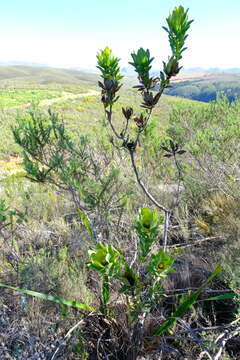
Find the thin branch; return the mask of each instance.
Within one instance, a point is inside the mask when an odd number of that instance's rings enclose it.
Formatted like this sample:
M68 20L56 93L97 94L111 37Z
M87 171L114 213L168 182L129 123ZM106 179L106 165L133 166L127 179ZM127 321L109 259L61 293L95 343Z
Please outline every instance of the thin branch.
M122 136L124 139L127 132L129 124L129 119L126 119L126 124L124 130L122 132Z
M100 343L103 337L108 329L104 329L99 338L98 337L97 346L97 350L96 348L97 352L97 356L98 360L101 360L100 352L99 351Z
M165 211L164 227L163 242L163 250L166 251L167 245L168 231L169 225L170 215L171 215L170 211Z
M182 176L182 170L178 161L176 157L176 156L175 152L173 156L175 165L178 172L178 177L177 188L177 192L175 204L174 205L174 200L173 203L173 208L177 207L179 203L180 187L181 182L183 177Z
M130 268L132 268L135 263L137 259L138 251L138 242L136 238L135 240L135 242L134 246L135 244L134 254L133 258L130 264Z
M216 236L214 237L208 237L203 239L197 240L190 244L180 244L168 245L167 248L185 248L199 245L200 244L203 242L211 240L218 240L222 238L220 236L216 237Z
M201 352L197 360L202 360L205 355L207 355L209 359L210 360L214 360L211 355L210 355L208 351L204 350L205 351Z
M163 338L166 339L170 339L184 341L191 341L196 343L196 342L200 344L208 343L210 341L208 340L200 339L196 340L195 336L194 338L188 337L172 336L167 336Z
M112 122L112 105L110 105L110 109L109 110L105 110L106 116L107 114L107 119L115 136L119 139L123 139L122 136L119 135L116 130Z
M162 292L160 293L165 294L169 294L173 293L173 295L167 295L170 296L175 296L175 293L182 293L188 291L195 291L199 289L196 287L189 287L187 288L177 289L169 290L165 290ZM206 289L202 290L202 293L221 293L233 293L234 291L230 289L221 289L217 290L213 289ZM204 331L209 328L202 328L203 330L201 331Z
M146 188L142 181L141 180L135 163L134 154L134 150L129 150L131 161L132 166L136 177L136 179L138 183L147 197L155 204L158 208L166 213L169 213L169 210L159 203L158 202L149 192Z
M214 360L219 360L221 356L223 350L227 342L234 337L237 336L240 331L240 327L239 327L232 331L226 330L221 334L218 337L215 341L214 344L217 345L220 343L220 347L216 354L215 355L213 359Z
M76 324L68 331L63 340L57 348L54 353L52 357L51 356L51 360L55 360L57 355L62 348L64 348L64 346L66 346L67 341L70 337L73 331L78 327L84 324L84 322L85 321L81 320Z
M134 142L135 146L137 146L141 133L146 129L152 113L153 108L149 109L147 118L146 119L145 125L143 127L139 128Z
M168 233L169 223L171 212L157 201L147 189L141 180L135 163L134 154L135 149L129 149L130 156L133 169L138 183L147 197L161 210L164 211L165 215L164 222L163 244L163 250L165 251L167 247L167 243Z

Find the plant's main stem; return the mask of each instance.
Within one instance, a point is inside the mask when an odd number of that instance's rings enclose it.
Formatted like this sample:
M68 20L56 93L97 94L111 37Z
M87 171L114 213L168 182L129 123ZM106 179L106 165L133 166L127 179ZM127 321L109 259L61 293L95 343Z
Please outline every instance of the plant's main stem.
M136 179L139 185L142 189L145 194L160 210L164 211L165 215L164 221L164 225L163 244L163 250L165 251L167 247L167 243L168 233L169 223L171 212L171 211L166 208L157 201L147 189L141 180L135 163L134 154L134 150L129 150L131 161L132 166L136 177Z

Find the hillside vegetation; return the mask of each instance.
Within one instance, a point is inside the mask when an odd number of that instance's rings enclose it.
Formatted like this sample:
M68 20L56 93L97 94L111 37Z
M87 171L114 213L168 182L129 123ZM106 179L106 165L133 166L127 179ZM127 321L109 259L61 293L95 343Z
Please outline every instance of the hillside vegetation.
M222 263L225 267L224 281L213 286L218 296L224 288L234 291L239 287L238 270L235 266L239 258L239 176L238 162L240 107L239 102L230 104L225 97L210 105L164 95L154 111L151 122L136 151L137 166L141 169L141 177L153 194L163 202L164 206L169 206L175 201L179 176L171 158L165 157L161 146L167 146L169 137L187 152L178 160L181 171L181 190L171 223L168 244L170 254L179 258L176 263L177 275L170 280L166 289L194 287L202 282L215 264ZM39 184L25 179L26 172L23 168L21 148L14 142L11 126L15 126L18 117L27 119L32 108L30 104L23 108L1 105L1 127L2 135L0 168L1 172L0 189L2 198L10 209L15 209L11 216L12 230L2 229L1 281L29 289L57 295L97 306L99 290L93 276L85 266L87 260L86 251L93 242L82 226L81 219L77 214L75 203L69 193L55 185ZM122 245L127 251L130 259L134 255L136 238L131 225L143 200L146 207L151 205L134 183L126 154L113 150L109 138L111 131L102 113L99 96L78 97L75 85L70 85L77 98L54 102L59 98L50 97L52 109L63 119L67 133L77 141L78 137L87 136L87 146L95 165L100 171L96 178L84 183L86 200L91 209L89 216L97 232L117 246ZM2 312L1 335L4 340L0 352L6 356L10 353L13 358L25 359L38 354L43 357L52 354L51 345L57 347L58 342L75 323L76 313L61 306L46 304L23 295L13 298L10 291L2 291ZM236 311L238 305L230 300L217 301L212 310L199 310L198 326L225 324L234 320L232 310ZM78 330L63 351L69 359L88 358L89 346L87 328L83 328L85 340ZM126 83L121 90L119 102L115 106L114 115L116 127L121 127L121 109L130 103L138 110L139 95ZM98 191L102 191L98 178L103 185L107 181L107 191L96 208L93 201ZM119 321L126 321L120 318L122 301L115 307L114 296L111 303ZM230 359L235 359L237 343L233 342L229 349ZM26 97L11 89L8 94L24 102ZM48 105L41 105L41 110L46 117ZM52 84L50 88L46 87L42 91L53 93ZM154 320L150 321L145 331L149 332ZM191 312L185 319L191 325ZM199 350L185 347L185 352ZM131 123L133 135L137 127ZM219 309L225 306L224 317ZM162 229L157 238L161 241ZM145 352L152 353L147 346ZM81 82L76 88L81 90ZM77 317L81 321L81 311ZM12 334L9 338L9 328Z
M177 96L200 101L208 102L216 100L218 94L226 95L231 102L240 97L240 73L233 74L229 73L222 73L218 74L202 74L198 77L197 73L194 77L190 75L187 79L181 78L172 83L172 88L167 89L166 93L173 96Z
M239 240L238 177L238 123L240 119L240 103L231 105L225 100L220 100L217 104L209 106L165 96L153 115L151 125L142 140L142 144L137 151L137 163L142 169L142 177L153 193L167 205L174 201L176 187L177 175L171 159L166 158L160 147L167 135L176 140L187 152L180 161L183 174L183 183L178 206L174 212L174 219L170 229L169 248L172 254L178 253L182 259L189 259L178 272L176 287L196 286L196 282L190 277L187 283L181 278L194 271L192 265L202 270L201 280L206 268L211 269L214 264L220 262L226 264L228 285L221 285L220 289L230 286L233 290L239 287L237 271L234 266L238 261ZM25 173L21 164L22 153L19 146L15 144L10 127L15 124L16 109L2 108L1 118L4 140L1 144L1 194L7 205L21 212L23 219L19 225L15 224L13 232L4 231L1 276L2 281L18 284L18 286L75 299L79 301L96 304L96 287L88 284L90 275L84 266L86 250L91 243L77 216L74 203L64 190L56 189L55 186L39 185L24 178ZM124 247L128 248L129 256L134 253L135 237L131 229L131 223L136 216L137 210L142 203L142 194L134 185L129 164L124 154L113 153L109 138L110 130L100 112L99 97L71 99L61 103L53 104L53 109L59 113L64 120L66 128L75 139L79 136L88 135L88 141L94 160L106 175L112 166L120 170L119 175L115 174L107 197L97 211L91 211L91 217L102 230L102 234L115 243L124 242ZM3 354L13 354L21 359L38 354L51 353L50 344L55 344L74 323L74 312L68 311L66 316L64 311L24 296L20 296L25 305L17 304L9 293L4 292L3 302L10 309L3 311L5 322L15 336L10 340L6 333L2 333L6 346L1 348ZM121 125L120 114L120 107L128 103L130 97L137 102L132 90L126 87L115 113L117 126ZM77 337L70 341L81 354L81 340ZM30 346L33 338L39 332L39 325L42 331L37 336L34 347ZM12 318L11 306L17 306L18 310ZM218 323L225 322L217 311ZM48 323L44 324L43 311L47 312L46 316ZM98 185L91 183L93 194ZM18 340L24 339L24 345L18 346ZM68 346L67 350L69 359L71 351ZM27 325L18 320L20 316ZM114 208L119 201L119 210ZM27 113L28 108L19 111ZM172 187L171 194L167 191ZM75 351L74 359L78 358ZM145 198L145 203L151 206ZM7 325L2 324L2 330Z
M2 139L0 146L0 158L6 158L10 155L14 156L19 155L20 148L15 144L12 134L11 128L20 112L29 110L32 102L40 104L41 107L46 109L50 106L57 112L61 113L67 127L73 134L77 130L78 134L91 134L95 133L99 124L105 124L104 116L100 102L100 91L97 86L97 75L74 71L43 68L16 66L10 66L4 69L7 69L9 80L0 93L0 106L1 116L0 120ZM159 106L155 111L153 115L153 119L159 126L159 130L164 125L173 105L188 101L179 98L167 96L163 96ZM121 90L121 98L115 109L117 122L121 122L121 107L129 104L130 101L136 108L139 98L135 91L132 89L133 79L125 79L123 88ZM55 74L54 81L43 85L41 80L47 78L49 72ZM5 71L0 68L0 83L5 81ZM62 76L63 72L67 78L67 83ZM77 74L76 79L72 80L73 74ZM31 74L37 74L35 81Z
M131 54L133 67L138 76L137 87L132 88L132 79L123 80L118 59L107 46L96 54L99 76L67 70L19 67L2 69L3 99L0 114L1 138L0 153L0 359L137 360L220 360L238 360L240 356L239 316L240 288L239 260L240 252L240 174L239 170L240 100L232 101L223 96L210 104L169 96L163 94L180 70L179 63L185 50L184 43L192 21L188 17L188 12L180 5L169 14L166 28L171 49L171 53L157 78L150 74L152 59L149 50L139 49Z
M62 69L47 67L29 66L17 65L13 66L0 66L0 87L9 86L16 86L17 88L22 85L26 86L25 87L38 84L38 85L42 85L46 84L51 85L52 83L57 84L61 84L65 86L70 85L79 85L83 86L86 82L87 87L96 86L97 79L97 75L95 74L84 73L77 70L66 69Z

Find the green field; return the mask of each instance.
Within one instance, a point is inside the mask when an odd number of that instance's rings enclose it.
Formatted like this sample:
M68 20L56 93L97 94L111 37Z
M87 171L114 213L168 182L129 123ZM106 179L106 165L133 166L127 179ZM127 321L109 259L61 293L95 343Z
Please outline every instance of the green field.
M53 99L61 96L61 92L56 92L42 89L40 90L35 89L31 90L25 89L21 90L17 89L16 90L12 90L0 91L0 105L3 109L16 106L30 104L28 103L34 102L38 102L45 99Z

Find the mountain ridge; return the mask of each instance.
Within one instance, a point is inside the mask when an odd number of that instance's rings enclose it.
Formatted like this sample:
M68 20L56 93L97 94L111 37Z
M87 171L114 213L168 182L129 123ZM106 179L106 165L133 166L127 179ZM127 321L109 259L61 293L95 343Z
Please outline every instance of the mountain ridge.
M0 67L5 66L21 66L40 67L51 68L71 70L75 70L83 72L92 73L98 73L98 70L94 68L87 68L79 66L60 67L52 66L46 63L38 63L26 61L22 61L11 60L7 61L0 61ZM240 68L236 67L225 68L215 67L205 68L197 66L196 67L182 68L181 73L185 74L200 73L240 73ZM134 75L135 73L132 67L127 65L121 68L121 71L127 75ZM157 69L153 68L152 71L153 73L157 73L160 71Z

